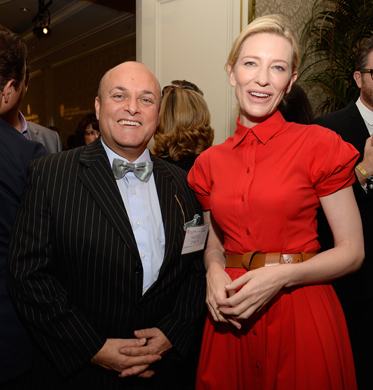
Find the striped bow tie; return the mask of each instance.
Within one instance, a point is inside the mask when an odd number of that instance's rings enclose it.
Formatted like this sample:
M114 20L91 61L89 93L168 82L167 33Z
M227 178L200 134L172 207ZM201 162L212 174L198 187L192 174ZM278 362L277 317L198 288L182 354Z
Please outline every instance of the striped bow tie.
M139 180L146 182L148 182L152 172L153 168L153 162L130 163L116 158L113 161L113 165L112 167L115 179L118 180L124 177L128 172L132 171Z

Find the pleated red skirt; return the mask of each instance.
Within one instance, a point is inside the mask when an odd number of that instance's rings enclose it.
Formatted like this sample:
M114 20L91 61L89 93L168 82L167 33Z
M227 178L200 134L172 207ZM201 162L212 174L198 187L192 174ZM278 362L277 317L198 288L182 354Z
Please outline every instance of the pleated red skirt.
M284 289L261 311L242 323L242 329L238 330L229 324L217 323L208 315L205 326L197 376L196 390L357 390L354 365L348 332L341 306L333 288L327 284ZM243 274L246 270L227 268L227 272L233 280Z

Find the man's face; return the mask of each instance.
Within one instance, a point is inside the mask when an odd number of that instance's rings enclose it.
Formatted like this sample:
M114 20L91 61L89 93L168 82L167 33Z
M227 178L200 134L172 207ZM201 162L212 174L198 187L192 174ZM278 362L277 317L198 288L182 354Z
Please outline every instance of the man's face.
M101 84L101 98L97 97L95 103L96 115L99 120L100 132L103 139L107 146L115 152L131 161L135 161L143 152L146 148L149 141L155 132L158 124L160 101L161 98L159 85L154 76L145 65L134 62L127 62L117 66L108 72L104 77Z
M370 73L365 73L355 72L354 78L358 86L361 90L360 93L360 97L363 104L373 112L373 81ZM368 59L365 68L368 69L373 69L373 51L368 55Z

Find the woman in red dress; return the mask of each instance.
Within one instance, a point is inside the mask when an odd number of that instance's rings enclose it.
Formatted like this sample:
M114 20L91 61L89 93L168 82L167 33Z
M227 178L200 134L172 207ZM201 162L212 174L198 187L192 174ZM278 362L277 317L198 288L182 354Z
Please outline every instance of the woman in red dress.
M205 220L211 222L205 257L207 276L207 303L210 312L206 322L197 377L197 390L308 390L357 390L352 353L343 312L330 281L343 275L354 272L361 266L364 255L361 221L351 186L354 181L354 168L358 153L350 144L346 143L334 132L315 125L302 125L286 122L276 108L297 78L298 48L293 33L280 15L270 15L257 19L248 26L235 41L227 63L227 69L231 84L235 89L240 111L235 134L222 144L210 148L199 156L190 172L188 179L205 210ZM335 239L335 248L318 254L316 210L320 203L325 211Z

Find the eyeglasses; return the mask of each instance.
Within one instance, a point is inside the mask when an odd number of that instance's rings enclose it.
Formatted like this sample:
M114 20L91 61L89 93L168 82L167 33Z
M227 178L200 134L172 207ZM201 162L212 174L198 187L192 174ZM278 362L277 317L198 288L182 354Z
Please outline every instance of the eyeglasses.
M373 69L362 69L358 72L363 73L370 73L371 75L372 80L373 78Z
M187 89L195 91L193 87L189 86L180 86L172 85L169 85L165 86L162 90L162 97L163 97L165 92L169 92L172 89L176 89L174 88L181 89Z

